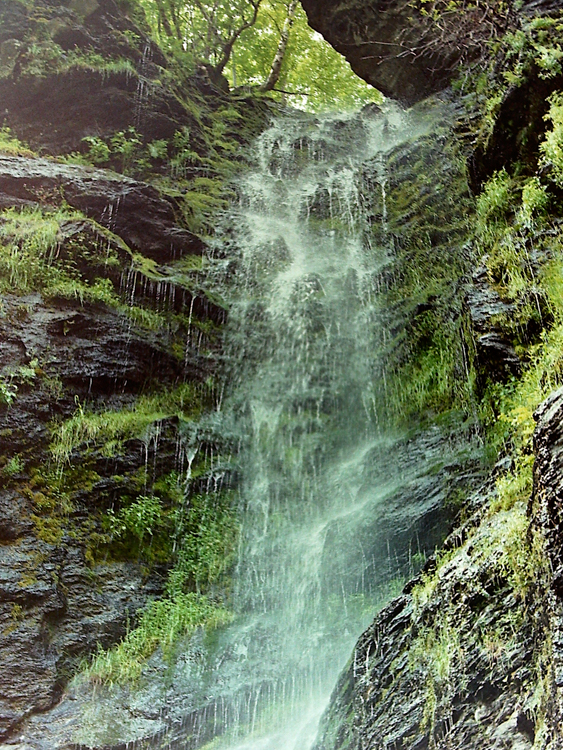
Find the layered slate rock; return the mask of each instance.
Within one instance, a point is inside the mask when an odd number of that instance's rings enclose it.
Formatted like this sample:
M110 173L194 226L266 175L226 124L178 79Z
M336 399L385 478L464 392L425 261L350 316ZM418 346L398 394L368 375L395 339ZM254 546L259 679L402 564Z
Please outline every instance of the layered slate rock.
M50 259L76 290L45 290L41 278L36 287L8 290L5 283L0 306L0 382L10 397L0 399L0 742L7 741L29 716L52 709L85 657L119 642L148 603L162 594L167 572L166 560L148 563L128 550L109 550L103 526L104 514L127 498L146 492L137 480L151 466L149 484L176 470L183 441L178 418L158 415L144 435L129 435L110 451L95 445L75 445L64 460L56 460L50 448L56 426L82 409L94 412L133 410L142 394L172 392L188 383L201 385L215 370L217 355L216 326L225 321L225 311L208 299L182 270L171 268L188 255L187 267L195 269L204 244L185 225L180 196L172 198L148 183L105 170L52 158L85 148L84 136L110 139L115 133L132 127L144 144L158 138L173 139L174 133L189 125L197 145L204 141L185 104L191 92L206 90L206 80L192 81L181 94L160 82L167 60L142 30L111 0L28 4L8 0L0 4L0 97L5 125L48 158L33 155L26 147L0 156L0 225L56 221L58 225ZM16 255L24 243L21 235L8 238ZM214 90L208 99L213 107L223 94ZM95 300L87 295L95 288L106 291ZM190 334L187 320L202 327Z
M180 99L159 82L159 77L167 65L165 57L143 30L139 28L113 0L91 0L59 3L39 2L33 7L11 0L5 0L0 11L0 93L4 123L15 130L35 148L54 154L78 150L85 136L102 136L134 126L148 139L170 138L179 127L190 119ZM117 64L113 67L107 67L112 61Z
M499 564L504 553L502 542L492 549L489 539L491 528L485 512L479 511L472 521L448 539L444 548L451 560L434 572L435 560L429 562L420 577L409 584L402 595L383 610L359 641L350 664L337 685L315 750L357 750L368 747L372 750L468 747L501 750L508 747L531 750L535 731L531 704L536 678L534 656L537 645L531 621L523 616L518 597ZM428 597L424 598L424 588L435 574L437 578ZM483 487L484 498L492 490Z
M516 306L503 300L496 289L491 285L486 266L482 263L476 270L473 275L465 297L465 304L468 314L474 341L476 359L481 381L480 385L483 386L488 378L495 381L505 382L512 376L517 376L521 370L521 362L512 343L496 321L509 318L515 311Z
M176 217L180 211L178 205L171 198L163 196L154 187L108 171L69 164L61 164L48 159L4 156L0 155L0 208L40 205L46 196L57 202L64 201L107 228L120 237L132 248L161 263L176 259L187 253L202 253L202 243L194 234L179 226Z
M563 510L563 390L558 390L536 411L534 490L530 502L505 507L496 499L495 477L471 498L474 514L447 539L438 558L431 558L419 576L406 586L402 595L383 610L358 643L350 663L340 679L323 722L316 750L350 750L368 747L372 750L468 747L502 749L559 748L563 723L563 659L560 636L563 631ZM507 460L496 467L499 472L505 471ZM517 527L520 543L512 535Z

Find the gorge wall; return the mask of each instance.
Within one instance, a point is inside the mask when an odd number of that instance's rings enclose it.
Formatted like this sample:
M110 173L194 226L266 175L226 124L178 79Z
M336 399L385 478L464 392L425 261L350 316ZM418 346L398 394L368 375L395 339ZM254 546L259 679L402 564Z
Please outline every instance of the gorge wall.
M236 164L233 145L256 135L265 119L265 107L240 97L237 102L210 85L204 73L188 78L170 70L164 56L124 9L111 0L70 3L7 1L0 7L0 100L2 104L0 187L1 230L0 405L2 424L0 440L0 738L9 738L27 716L53 707L83 658L120 641L150 601L163 596L174 547L172 518L181 503L175 471L193 461L194 491L212 481L213 462L206 453L218 449L211 433L195 462L185 428L213 403L218 333L226 312L200 289L201 252L209 215L224 202L224 183ZM62 444L55 439L56 427L66 424L70 430ZM159 522L146 498L157 497Z
M479 4L461 3L447 9L437 2L430 7L431 22L420 18L418 5L340 3L321 4L303 0L311 23L345 54L357 72L389 94L409 102L441 89L439 96L454 97L464 108L454 133L466 157L468 182L476 198L475 224L469 244L476 270L465 282L464 291L471 355L476 368L475 390L486 441L500 459L487 483L468 499L456 530L421 572L379 616L361 639L336 689L315 747L324 750L336 748L557 748L561 746L560 618L562 604L559 581L561 539L560 510L560 364L561 181L554 149L559 140L562 68L546 58L558 45L562 28L559 4L547 2L503 7L501 15L491 21L498 31L469 49L465 32ZM492 6L481 6L484 20ZM439 49L441 40L454 44Z
M69 680L96 651L120 643L133 624L146 622L160 642L161 619L207 625L226 621L220 596L207 600L207 592L229 587L227 565L236 536L228 495L237 478L228 458L236 449L199 419L222 398L218 373L225 308L203 289L201 252L207 235L228 198L228 179L241 165L235 145L247 143L265 127L270 104L215 88L201 69L188 78L163 56L128 7L112 0L59 2L5 0L0 8L0 94L5 120L0 136L1 339L0 344L0 660L0 747L49 748L77 746L64 734L78 696L67 689ZM458 514L457 529L362 637L335 691L317 743L317 748L556 748L561 745L561 593L560 444L561 401L563 161L560 157L563 24L557 2L537 0L502 9L470 3L429 9L406 4L302 0L311 22L348 59L358 74L393 98L428 112L447 105L442 128L385 154L389 216L374 172L365 179L373 205L373 236L392 247L392 260L379 277L387 305L385 327L396 334L380 379L390 394L388 420L406 434L414 453L426 454L438 427L454 441L462 433L481 443L493 469L480 490L466 491L483 480L482 464L472 456L442 468L453 492L419 524L430 548L441 540ZM144 705L131 723L131 741L155 735L161 718ZM90 690L121 679L122 664L106 663L86 675ZM210 489L219 528L215 536L202 537L202 488ZM178 466L189 469L192 526L179 523L185 497L178 485ZM197 539L196 552L182 547L182 539ZM116 704L113 693L104 705L106 717ZM133 671L143 654L132 654Z

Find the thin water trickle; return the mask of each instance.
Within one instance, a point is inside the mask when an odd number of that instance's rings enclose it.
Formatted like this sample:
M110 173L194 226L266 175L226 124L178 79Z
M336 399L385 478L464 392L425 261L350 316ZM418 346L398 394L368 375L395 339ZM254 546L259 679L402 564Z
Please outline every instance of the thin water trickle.
M213 748L232 750L307 750L312 746L318 722L338 675L352 651L355 640L372 617L393 564L382 542L366 543L362 529L377 518L378 508L406 477L380 466L375 480L365 480L373 452L392 451L392 440L379 432L373 381L377 319L378 273L390 261L388 242L374 243L365 172L379 185L380 223L387 230L386 176L382 154L428 128L429 122L414 123L397 106L380 113L370 110L347 117L312 117L291 113L275 122L256 143L254 165L238 182L238 196L223 231L219 230L210 264L211 284L229 303L229 323L225 343L227 391L222 403L222 418L232 434L242 435L240 503L243 529L233 595L237 619L219 638L215 685L208 692L215 709Z

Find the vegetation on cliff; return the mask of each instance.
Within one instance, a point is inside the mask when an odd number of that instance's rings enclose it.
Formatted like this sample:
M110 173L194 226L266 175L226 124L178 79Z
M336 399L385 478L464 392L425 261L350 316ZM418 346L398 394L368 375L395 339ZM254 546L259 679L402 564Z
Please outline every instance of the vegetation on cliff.
M476 414L489 455L497 463L489 483L463 504L459 527L413 583L376 620L360 641L352 662L336 690L318 742L318 749L369 747L502 747L512 743L528 748L554 748L560 745L558 670L561 607L558 569L561 527L558 508L560 439L559 434L560 395L561 369L562 258L560 153L561 141L561 11L548 3L529 9L506 8L504 33L493 39L485 24L475 32L477 63L472 65L470 53L454 76L453 87L465 110L459 116L456 139L467 156L469 182L476 197L474 209L469 198L465 251L469 257L459 326L452 340L461 343L462 358L443 343L431 343L452 327L448 317L436 318L439 302L432 300L421 310L434 320L426 337L418 339L411 359L399 363L408 383L428 383L423 406L434 417L455 404ZM447 7L425 3L425 27L430 46L442 42L449 29L462 28L480 4L454 3ZM465 398L442 388L426 358L434 350L441 355L436 360L467 376ZM463 37L451 39L457 58L465 51ZM483 14L502 9L501 4L482 5ZM417 360L423 363L418 375L408 370ZM430 240L429 253L440 244Z
M0 91L6 104L6 123L0 132L0 275L2 348L0 406L6 423L0 434L0 509L7 520L1 541L17 560L0 610L15 658L34 642L40 656L27 677L16 670L0 712L0 732L10 733L25 714L50 707L87 656L86 679L95 685L136 682L154 651L172 659L177 643L203 626L211 631L229 622L229 587L239 529L234 497L233 447L204 421L218 401L217 356L225 310L204 292L202 246L232 194L228 179L244 164L243 149L280 101L316 111L335 104L346 109L378 98L307 25L304 13L293 1L241 0L235 3L158 0L87 6L11 0L1 10ZM405 692L417 697L407 725L392 728L401 741L445 748L447 741L504 743L506 736L464 732L477 709L490 725L511 710L511 730L531 747L549 747L554 678L543 639L552 646L544 611L550 574L537 494L532 503L534 411L563 380L563 24L559 13L521 15L511 4L421 2L412 49L418 59L441 59L442 73L464 64L453 84L457 131L447 123L407 148L394 149L385 165L387 194L373 210L372 240L392 247L392 263L381 271L382 328L396 332L391 345L383 335L375 391L388 427L416 430L429 424L478 434L492 463L502 458L486 491L461 504L466 523L366 635L339 687L319 748L355 747L367 733L389 739L388 716L401 718ZM141 594L119 600L106 577L127 569ZM379 660L374 632L397 624L401 639ZM105 610L89 633L81 610ZM516 675L517 692L501 688L507 674ZM158 228L137 229L144 213ZM365 173L366 191L382 188ZM40 110L45 98L54 101L51 112ZM382 201L391 195L394 208L389 214ZM94 180L102 196L84 188Z

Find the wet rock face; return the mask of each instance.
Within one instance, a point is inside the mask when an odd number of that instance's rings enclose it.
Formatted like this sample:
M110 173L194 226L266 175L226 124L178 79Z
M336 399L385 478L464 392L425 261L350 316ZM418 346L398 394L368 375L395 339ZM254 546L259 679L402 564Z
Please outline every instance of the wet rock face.
M135 553L109 549L102 516L128 496L133 498L144 492L137 479L151 466L151 482L175 470L181 440L178 419L162 419L153 424L159 440L129 436L114 454L77 445L68 459L57 463L52 454L53 425L74 416L79 406L99 412L131 409L143 392L172 391L188 381L202 383L214 369L213 345L204 356L192 344L183 320L223 323L225 312L178 279L168 278L171 264L202 251L202 242L181 223L180 204L149 185L108 171L31 156L0 155L0 210L15 209L46 218L62 212L52 261L87 291L100 282L114 302L84 300L78 294L42 294L41 288L4 290L0 297L0 384L11 397L0 399L0 743L11 736L28 716L53 708L83 658L118 642L149 601L162 594L166 573L165 561L148 564ZM134 125L145 140L170 137L190 119L178 98L155 82L165 58L111 0L28 4L8 0L0 4L0 98L5 122L36 148L58 155L79 148L84 135L107 135ZM109 73L75 67L37 70L38 61L29 57L30 41L39 26L49 34L42 49L47 53L129 60L133 72ZM142 314L139 322L130 318L131 305Z
M189 115L177 97L159 83L158 78L166 62L161 52L112 0L96 0L66 4L39 2L32 8L15 0L6 0L0 9L0 95L4 122L35 148L55 154L79 150L83 137L106 135L134 125L147 140L171 137L177 129L190 120ZM112 69L103 66L112 61L119 64Z
M559 389L541 405L534 415L537 425L534 437L534 445L537 456L534 473L534 498L533 508L536 528L541 529L547 541L547 549L552 576L544 607L547 637L545 643L547 650L546 660L550 666L549 679L546 686L545 706L546 716L546 743L549 748L558 748L561 742L561 733L563 725L563 389Z
M0 371L4 373L28 365L31 360L41 363L41 372L27 385L21 383L14 404L0 406L0 454L3 458L0 481L0 738L11 733L28 714L49 709L55 703L80 659L101 645L107 647L120 639L140 608L161 591L162 583L156 570L149 576L138 561L96 563L86 559L86 549L96 550L93 532L100 532L99 515L124 489L112 476L135 473L150 459L160 471L170 471L174 465L178 439L173 424L156 462L155 448L148 451L141 441L132 441L120 461L99 457L77 479L68 516L42 512L37 476L51 477L56 470L49 448L52 421L73 415L77 400L117 408L129 404L151 378L163 385L184 378L184 368L169 352L167 338L134 329L123 315L100 307L60 301L48 304L38 294L25 297L3 296L5 318L0 324Z
M517 376L521 370L521 362L512 344L505 335L501 327L494 322L503 316L509 318L515 309L515 305L502 300L499 294L491 285L485 265L480 265L473 275L465 297L465 306L467 310L474 340L477 367L482 381L489 377L492 381L504 382L512 376Z
M351 661L335 690L314 750L357 750L361 748L415 750L432 747L439 749L455 747L531 750L534 740L534 720L528 705L533 693L535 636L529 620L521 616L521 605L507 578L499 573L498 562L503 554L501 549L492 550L487 539L491 532L484 509L477 511L470 521L446 541L443 551L452 558L436 570L436 559L430 559L419 577L408 584L402 595L383 610L359 641ZM488 485L472 498L475 504L488 503L494 492L494 485ZM496 634L490 642L484 633Z
M412 4L383 0L367 3L357 0L346 2L339 0L303 0L303 5L312 27L319 31L350 63L355 72L385 95L406 103L411 104L443 89L449 81L452 62L448 51L413 52L422 43L414 20L420 17Z
M62 198L72 207L78 209L119 236L132 248L162 264L188 253L201 253L203 243L190 232L178 226L175 215L179 211L173 200L163 197L153 186L100 170L74 165L58 164L52 161L22 157L0 156L0 207L33 206L50 198L58 203Z
M114 563L95 569L85 563L83 552L80 548L65 545L55 548L26 535L19 539L18 546L3 547L0 568L0 650L2 654L2 669L0 707L0 738L13 730L26 715L51 708L60 696L77 658L96 650L97 646L110 646L126 632L128 622L158 589L154 582L146 583L139 565Z
M535 436L535 448L537 455L535 470L535 488L536 502L541 504L550 531L553 572L553 585L558 596L563 598L563 547L560 543L563 535L563 390L560 389L544 402L534 415L537 425Z
M400 597L387 606L358 642L350 664L340 678L314 750L393 749L409 750L459 748L529 749L536 747L555 749L560 747L563 716L563 652L561 647L563 628L563 388L551 395L536 412L534 483L533 495L527 506L521 501L499 510L494 476L471 498L474 514L447 539L439 557L430 559L419 576L407 585ZM511 570L526 574L517 584ZM506 467L499 463L497 470L501 473Z

